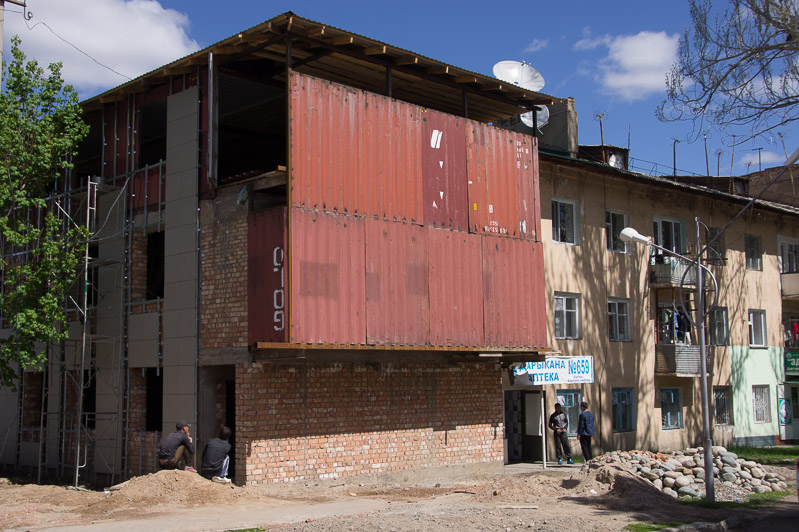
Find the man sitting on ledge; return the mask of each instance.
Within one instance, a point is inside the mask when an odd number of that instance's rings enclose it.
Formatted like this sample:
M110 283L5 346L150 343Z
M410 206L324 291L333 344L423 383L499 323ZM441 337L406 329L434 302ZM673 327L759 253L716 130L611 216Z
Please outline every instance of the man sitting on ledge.
M177 469L196 472L195 468L191 466L193 456L195 449L192 439L189 435L189 425L182 420L176 423L176 431L165 436L159 446L158 462L161 469Z

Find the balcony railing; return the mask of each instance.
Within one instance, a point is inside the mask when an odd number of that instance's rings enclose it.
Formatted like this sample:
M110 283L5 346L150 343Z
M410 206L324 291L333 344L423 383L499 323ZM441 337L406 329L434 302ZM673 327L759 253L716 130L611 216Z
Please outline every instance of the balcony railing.
M700 346L696 345L678 344L656 344L656 374L661 375L684 376L697 377L701 376ZM706 347L707 364L706 368L708 372L712 372L713 362L713 350L711 346Z
M650 283L656 284L679 285L684 274L688 269L688 273L685 276L685 284L690 285L695 285L697 280L696 275L696 267L690 268L689 266L690 262L677 257L658 255L653 255L653 262L650 267Z
M781 289L783 298L799 298L799 272L781 273Z

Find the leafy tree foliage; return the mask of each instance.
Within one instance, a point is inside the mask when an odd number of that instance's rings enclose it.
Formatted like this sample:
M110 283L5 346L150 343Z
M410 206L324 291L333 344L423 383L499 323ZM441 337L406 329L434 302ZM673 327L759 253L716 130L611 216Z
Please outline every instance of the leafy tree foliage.
M89 129L82 120L77 94L71 86L64 84L60 72L61 64L50 64L47 73L33 60L28 61L20 48L20 39L12 39L11 62L4 65L3 89L0 95L0 252L0 328L7 330L0 340L0 385L14 386L19 370L42 365L46 360L46 346L66 337L65 297L77 274L77 265L84 252L88 234L71 220L65 219L59 199L54 196L59 178L70 165L68 158Z
M799 49L799 3L795 0L730 0L725 3L726 8L715 9L710 0L689 0L692 26L687 29L680 42L678 61L667 76L667 97L658 108L657 115L664 121L689 120L694 123L694 136L714 127L727 134L737 133L744 141L796 121L799 116L799 67L796 60Z

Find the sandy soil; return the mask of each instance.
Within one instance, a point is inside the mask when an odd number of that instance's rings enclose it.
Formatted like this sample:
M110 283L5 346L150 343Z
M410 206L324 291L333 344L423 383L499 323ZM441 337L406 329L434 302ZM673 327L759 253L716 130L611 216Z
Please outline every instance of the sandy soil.
M243 487L212 483L192 472L164 471L132 479L105 492L73 490L58 486L29 484L0 478L0 530L100 530L112 528L116 530L223 530L248 527L268 527L274 530L510 530L553 530L618 531L631 522L671 521L719 521L737 513L749 517L753 511L709 510L677 502L616 465L605 464L588 467L555 468L530 474L497 477L466 484L402 485L342 483L338 484L302 483ZM783 519L799 518L799 506L791 496L784 505ZM776 470L790 479L794 475L789 467Z

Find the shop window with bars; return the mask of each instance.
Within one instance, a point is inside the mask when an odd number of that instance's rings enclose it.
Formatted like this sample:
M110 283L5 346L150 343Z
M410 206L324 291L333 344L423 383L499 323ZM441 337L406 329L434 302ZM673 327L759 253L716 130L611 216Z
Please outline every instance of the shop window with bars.
M771 418L769 389L769 385L752 385L753 401L753 415L755 423L771 423Z
M714 423L717 425L733 425L732 412L732 397L730 387L713 387Z

